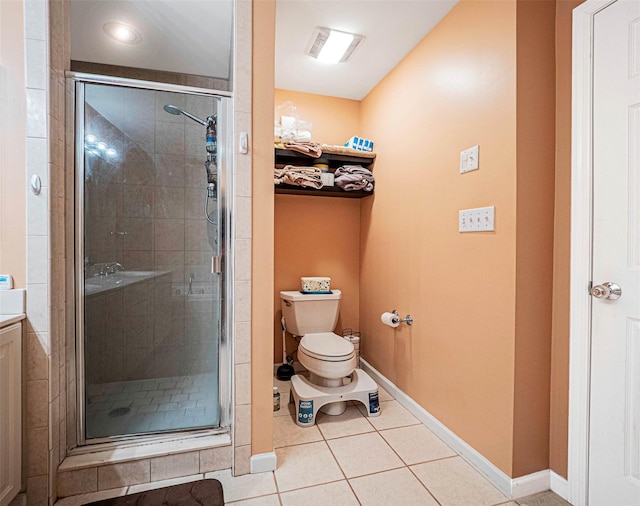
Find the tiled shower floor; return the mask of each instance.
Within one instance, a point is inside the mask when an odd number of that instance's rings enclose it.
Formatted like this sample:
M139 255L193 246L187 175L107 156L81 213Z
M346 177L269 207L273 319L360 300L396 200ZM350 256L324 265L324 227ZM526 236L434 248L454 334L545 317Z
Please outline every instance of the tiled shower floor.
M214 426L219 424L218 380L215 374L195 375L87 385L86 420L86 435L87 439L117 435Z

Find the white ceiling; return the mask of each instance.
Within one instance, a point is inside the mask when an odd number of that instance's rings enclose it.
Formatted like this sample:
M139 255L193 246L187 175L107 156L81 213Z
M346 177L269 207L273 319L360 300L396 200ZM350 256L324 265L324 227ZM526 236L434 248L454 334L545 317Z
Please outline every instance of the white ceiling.
M229 75L233 4L232 0L71 0L71 58L75 60L199 75L227 79ZM103 26L108 21L122 22L136 29L142 36L141 43L132 45L115 41L104 33Z
M278 88L360 100L407 55L412 48L442 19L458 0L277 0L276 25L276 54L275 83ZM233 0L71 0L71 55L73 60L85 61L223 78L229 77ZM304 53L316 26L325 27L364 35L365 39L348 62L335 64L322 63ZM110 21L120 21L135 28L142 36L142 42L134 45L118 42L105 35L103 24Z
M360 100L409 53L426 34L445 16L458 0L278 0L276 11L276 52L275 83L278 88ZM333 64L322 63L304 53L317 26L364 35L365 39L348 62Z

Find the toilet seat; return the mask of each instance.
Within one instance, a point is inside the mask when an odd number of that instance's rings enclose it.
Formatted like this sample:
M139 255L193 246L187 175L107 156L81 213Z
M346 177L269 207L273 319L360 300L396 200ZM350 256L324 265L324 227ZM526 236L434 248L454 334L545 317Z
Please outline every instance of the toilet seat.
M325 332L321 333L314 333L303 336L299 345L299 351L311 358L326 362L343 362L352 360L355 355L355 349L351 342L336 334L331 332Z

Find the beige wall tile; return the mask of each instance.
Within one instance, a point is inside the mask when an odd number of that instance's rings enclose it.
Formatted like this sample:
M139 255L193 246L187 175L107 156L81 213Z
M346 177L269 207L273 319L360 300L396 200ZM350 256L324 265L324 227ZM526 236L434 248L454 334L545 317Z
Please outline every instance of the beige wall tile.
M251 60L252 56L251 39L251 27L238 27L236 31L236 42L237 48L236 53L236 61L234 85L234 95L236 112L251 113L252 99L251 87L253 81L251 71L252 65Z
M26 132L28 137L32 137L45 138L47 135L47 98L46 91L41 89L26 89L27 105L27 115Z
M42 476L36 476L27 478L27 489L26 493L28 506L46 506L48 503L48 477L44 475Z
M27 381L40 380L46 380L48 373L48 362L46 352L37 334L31 333L27 333L26 340L26 377Z
M251 445L245 446L235 447L234 452L234 467L233 472L234 476L240 476L245 475L250 473L250 472ZM264 474L270 474L269 472Z
M243 0L236 0L235 5L236 9L235 14L235 20L237 28L251 28L252 24L252 6L251 1Z
M235 364L248 363L251 361L251 322L235 322L235 329L234 352L234 358Z
M47 354L49 354L48 343L48 294L48 288L46 284L27 284L27 314L28 322L34 330L38 332L41 338L47 336L46 344L47 346Z
M251 403L251 364L241 364L235 366L235 397L236 407L240 405Z
M98 490L110 489L115 488L149 482L151 478L151 467L149 459L98 467Z
M252 193L252 180L251 159L249 155L236 154L234 178L234 191L236 196L241 197L251 197Z
M46 427L48 423L48 380L39 380L37 381L27 381L27 407L26 422L27 428L33 428Z
M236 218L235 239L251 239L251 214L252 208L251 199L246 197L237 197L235 200L235 210Z
M46 236L34 236L32 235L27 237L27 283L48 283L49 254L48 239Z
M234 425L235 429L234 438L234 445L237 446L251 445L251 407L250 403L245 405L237 405L235 408L235 418Z
M63 497L97 491L97 468L87 468L89 469L84 469L58 473L58 496Z
M199 473L199 452L189 452L187 453L173 455L151 459L151 480L155 481L191 475Z
M45 40L48 32L47 27L47 3L42 0L25 0L25 19L29 20L29 22L25 24L25 37L28 39Z
M237 323L242 321L247 322L251 319L251 281L236 281L234 285L235 289L234 314L234 318Z
M26 83L27 87L35 89L45 89L46 85L47 57L47 43L42 40L27 39L25 51L26 59Z
M240 239L235 241L234 259L235 271L234 275L236 280L251 280L251 240L247 239Z
M48 432L46 427L42 428L27 429L27 476L30 477L42 475L48 473L47 459L48 449Z
M209 449L200 451L200 472L203 473L226 469L230 469L232 464L232 455L233 451L231 446L225 446L225 447Z

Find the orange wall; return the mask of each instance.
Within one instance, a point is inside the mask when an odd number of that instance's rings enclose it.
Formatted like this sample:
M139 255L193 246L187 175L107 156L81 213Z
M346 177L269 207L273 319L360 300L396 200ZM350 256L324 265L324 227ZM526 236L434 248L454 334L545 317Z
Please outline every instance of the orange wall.
M516 323L515 332L513 465L512 476L521 476L549 468L549 429L550 377L553 247L555 124L555 1L519 0L517 5L517 144L516 275Z
M339 319L336 328L339 332L343 328L359 329L359 258L360 204L358 199L317 197L290 195L276 195L275 216L275 268L274 299L275 303L274 332L274 363L282 363L282 337L280 324L281 316L279 292L283 290L300 290L300 276L331 276L331 286L342 291ZM297 347L296 343L288 336L287 349L289 353Z
M13 275L16 287L26 287L26 230L25 185L26 178L25 161L25 87L23 13L23 1L0 2L0 196L0 273Z
M331 97L292 91L276 89L275 94L275 106L279 105L287 101L292 101L296 107L296 111L300 119L311 121L312 125L312 137L314 141L323 144L332 144L343 145L346 140L355 135L359 135L360 125L360 101Z
M552 2L467 2L463 0L423 42L361 102L359 133L374 139L378 156L375 170L377 182L375 198L361 201L360 316L364 357L439 419L512 477L549 467L565 477L567 457L569 224L570 212L570 151L571 11L580 0ZM495 234L463 236L455 232L458 208L496 205L497 226ZM378 324L379 313L394 308L417 317L415 326L394 331ZM457 174L459 150L480 143L481 170L464 176ZM300 115L314 122L314 141L327 123L324 107ZM276 90L276 105L288 96L302 111L305 95ZM291 200L288 212L295 213L302 209ZM538 301L530 286L544 294ZM322 97L310 96L316 104Z
M570 271L570 228L571 206L571 124L572 10L583 2L580 0L564 0L556 2L556 100L555 205L554 228L555 232L554 247L553 308L552 331L551 388L550 419L550 468L563 477L567 477L568 443L569 362L569 315Z
M512 471L512 441L514 406L514 350L516 259L516 3L464 1L455 6L442 21L363 101L362 132L376 143L376 193L373 201L362 205L361 260L361 321L364 358L459 436L510 476ZM496 205L496 233L462 234L458 232L458 209ZM396 308L415 317L415 325L394 330L380 324L380 313ZM480 171L459 175L459 152L476 144L480 144Z
M272 325L273 310L271 303L273 290L274 212L273 178L272 173L274 163L273 130L275 20L275 0L262 0L253 3L253 38L252 137L252 206L252 338L251 342L252 364L252 398L251 453L254 455L273 451L272 382L273 373L271 360L265 359L273 353Z
M342 291L340 316L336 329L359 328L359 264L360 208L359 200L285 195L276 195L275 205L274 332L274 363L282 363L282 338L280 322L281 316L279 291L300 289L300 276L328 276L332 278L332 286ZM300 117L312 123L313 141L326 144L343 144L345 140L360 131L360 101L275 89L275 105L289 100L293 102ZM295 350L297 345L289 334L287 341L287 352Z

